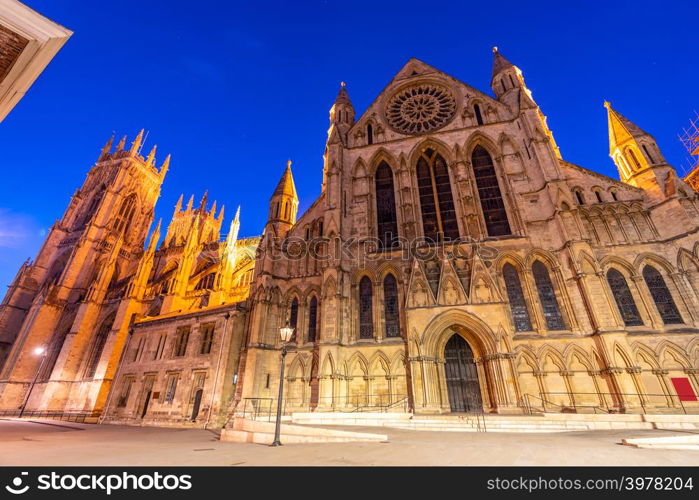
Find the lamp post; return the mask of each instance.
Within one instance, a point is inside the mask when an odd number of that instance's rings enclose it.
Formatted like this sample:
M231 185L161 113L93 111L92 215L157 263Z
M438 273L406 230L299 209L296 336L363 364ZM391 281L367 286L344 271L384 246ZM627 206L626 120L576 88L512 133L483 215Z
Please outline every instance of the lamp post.
M45 346L40 346L34 349L34 354L42 358L38 368L36 372L24 401L21 407L19 415L20 419L22 417L34 387L37 381L38 377L42 370L44 363L46 359L47 350Z
M289 327L288 322L284 327L280 328L280 334L282 342L280 377L276 419L274 442L269 446L281 446L280 435L281 417L283 401L283 387L284 379L285 357L287 353L287 345L293 334L295 328Z

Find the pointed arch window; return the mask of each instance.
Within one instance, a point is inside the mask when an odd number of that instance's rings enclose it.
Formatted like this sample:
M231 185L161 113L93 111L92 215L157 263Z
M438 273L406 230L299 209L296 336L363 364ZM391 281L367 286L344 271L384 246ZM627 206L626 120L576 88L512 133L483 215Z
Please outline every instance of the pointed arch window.
M642 320L627 282L623 274L616 269L612 268L607 272L607 280L622 318L626 326L638 326L643 324Z
M373 288L371 280L365 275L361 280L359 286L359 335L360 339L369 339L373 338Z
M373 143L373 128L371 124L368 124L367 127L367 143L368 145L372 145Z
M416 170L423 225L423 231L425 239L438 242L447 240L458 239L459 235L455 209L446 162L442 156L432 149L428 148L423 152L418 160Z
M506 263L503 267L502 271L507 293L514 325L516 331L532 331L531 323L518 272L512 264Z
M296 332L298 320L299 299L295 296L291 304L289 314L289 327L293 328L294 331L290 340L292 342L296 340Z
M109 333L110 332L115 319L115 314L112 313L103 321L93 341L85 371L85 378L93 378L94 376L105 346Z
M559 306L547 267L542 262L537 260L532 266L532 272L548 330L564 330L566 327L561 314Z
M643 277L654 301L657 309L662 319L665 324L678 324L683 322L672 296L667 286L663 277L657 269L647 264L643 270Z
M637 170L638 169L642 168L635 154L631 148L627 149L627 155L630 159L631 160L629 163L635 166Z
M483 125L484 123L479 104L475 104L473 108L476 119L477 124L479 125Z
M136 198L135 194L132 194L123 201L117 214L114 224L114 228L117 233L125 233L133 219L136 207Z
M391 169L385 162L381 162L376 171L375 178L376 205L377 217L377 236L383 248L391 248L397 235L397 222L394 187L393 176Z
M317 317L318 301L315 295L311 299L309 304L308 327L308 342L315 342L317 335Z
M397 282L395 276L392 274L387 274L383 281L384 303L385 335L386 338L400 337L399 315L398 294Z
M499 236L512 234L510 228L505 207L494 166L491 156L486 149L479 145L474 150L472 154L472 166L487 230L489 236Z

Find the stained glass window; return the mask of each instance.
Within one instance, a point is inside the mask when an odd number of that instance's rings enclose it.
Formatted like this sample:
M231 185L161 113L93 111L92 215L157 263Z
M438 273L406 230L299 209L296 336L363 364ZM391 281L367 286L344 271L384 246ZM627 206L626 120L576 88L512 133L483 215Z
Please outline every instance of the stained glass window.
M385 335L387 338L392 337L400 337L399 314L397 281L393 274L388 274L384 279L383 284L384 300Z
M316 296L313 296L310 301L309 306L308 341L311 342L316 342L317 318L317 314L318 302Z
M298 320L298 314L299 302L297 297L294 297L291 304L289 314L289 326L294 329L290 342L294 342L296 339L296 332Z
M434 241L440 241L458 239L459 235L455 209L446 162L443 157L431 149L427 149L421 156L417 163L417 175L418 187L423 223L423 232L426 239Z
M372 311L373 301L373 289L371 280L365 276L361 280L359 286L359 319L360 339L368 339L373 338L373 315Z
M383 248L390 248L393 244L394 240L397 236L397 224L395 198L393 176L391 169L385 162L382 162L376 171L375 180L376 203L377 217L377 235Z
M664 323L669 324L675 324L682 323L682 319L663 277L654 267L648 265L643 268L643 277L649 289L658 311Z
M477 146L472 153L472 164L479 196L487 230L489 236L498 236L511 234L511 232L497 177L492 159L489 153L482 146Z
M503 277L506 285L506 289L509 301L514 324L516 331L532 331L530 319L519 276L515 268L512 264L508 263L503 266Z
M535 282L542 307L548 330L562 330L566 329L559 307L552 282L550 278L549 273L546 267L542 262L537 260L532 266L532 271Z
M607 273L607 280L623 320L626 326L635 326L642 325L643 323L633 297L629 288L626 280L622 273L617 270L612 268Z

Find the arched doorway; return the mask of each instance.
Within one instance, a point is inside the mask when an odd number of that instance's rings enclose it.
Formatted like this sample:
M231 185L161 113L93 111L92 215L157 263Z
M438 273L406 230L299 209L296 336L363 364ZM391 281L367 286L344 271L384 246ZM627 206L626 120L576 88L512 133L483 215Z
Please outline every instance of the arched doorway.
M191 416L191 420L192 422L196 421L197 418L200 410L201 401L203 393L203 389L200 388L195 392L194 403Z
M451 337L446 344L444 352L446 382L451 412L459 412L482 411L483 407L477 369L472 349L464 338L455 333Z

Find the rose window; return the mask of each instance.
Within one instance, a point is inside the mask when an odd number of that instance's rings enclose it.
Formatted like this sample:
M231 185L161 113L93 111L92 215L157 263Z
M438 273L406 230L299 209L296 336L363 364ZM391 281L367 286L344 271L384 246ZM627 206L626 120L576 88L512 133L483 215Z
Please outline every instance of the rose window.
M392 97L386 109L386 117L390 126L400 132L407 134L417 134L429 132L440 128L447 124L454 117L456 106L455 99L446 88L431 84L424 84L399 91Z

